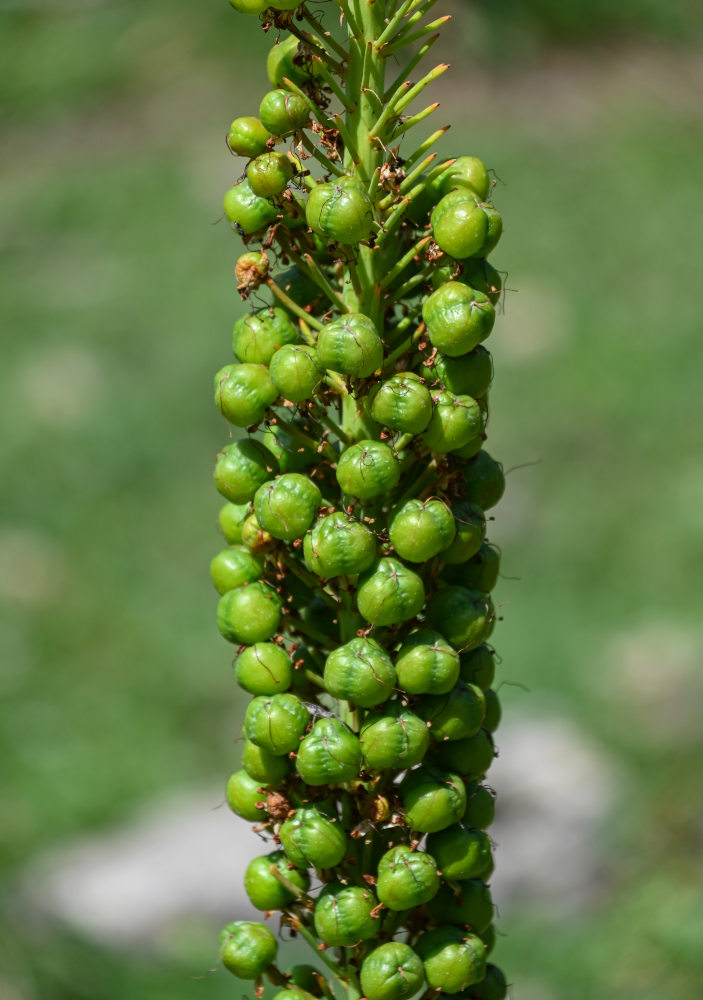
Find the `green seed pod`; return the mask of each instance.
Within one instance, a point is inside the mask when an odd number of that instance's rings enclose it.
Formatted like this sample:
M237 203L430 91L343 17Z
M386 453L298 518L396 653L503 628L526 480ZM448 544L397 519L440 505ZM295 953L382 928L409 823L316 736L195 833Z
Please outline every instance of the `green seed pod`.
M464 564L480 550L486 531L486 519L482 509L466 501L458 501L453 506L453 511L456 527L455 541L442 552L442 559L449 564Z
M263 570L264 562L263 558L252 553L243 545L234 545L220 552L213 559L210 565L210 575L217 590L222 595L231 590L259 579Z
M496 966L489 963L486 967L485 977L472 988L471 996L477 1000L503 1000L507 997L508 987L507 981L503 972Z
M375 560L377 544L375 537L365 525L342 512L336 512L319 519L304 539L304 554L306 564L310 570L323 578L330 578L342 575L354 575L368 570Z
M317 234L331 241L353 246L370 237L374 220L372 203L367 193L355 184L319 183L309 193L306 208L306 216L308 224Z
M315 808L303 808L296 811L294 816L283 823L279 831L281 844L289 860L298 867L324 869L331 868L339 864L345 856L347 848L347 839L341 824L333 823Z
M220 599L217 610L217 622L221 633L228 641L238 644L251 644L268 640L278 631L282 605L282 600L274 590L261 582L255 582L227 592Z
M460 682L449 694L427 696L418 707L418 713L431 727L431 734L436 741L462 740L476 734L480 728L485 715L485 697L480 688Z
M425 852L413 850L408 845L400 845L385 853L380 860L378 867L378 878L376 888L378 899L391 910L396 911L408 910L428 902L438 891L440 882L435 859Z
M457 396L445 390L440 390L432 397L435 406L430 424L422 436L424 443L434 452L442 454L461 448L481 435L484 427L484 417L476 400L468 396Z
M485 832L471 828L462 824L457 824L437 833L430 834L427 841L427 848L435 859L445 880L459 880L480 877L492 861L492 852L490 839Z
M395 669L389 656L378 642L369 638L357 637L333 651L326 659L323 678L327 691L338 699L346 700L365 708L373 707L387 700L393 692L396 679Z
M266 810L257 804L264 802L266 793L260 781L249 775L246 770L240 769L229 777L226 786L226 800L229 807L234 813L250 822L265 822L268 818Z
M439 632L426 629L418 629L411 633L404 641L397 655L396 670L398 683L407 693L417 695L421 694L440 695L451 691L458 680L460 665L459 654L450 646Z
M388 521L390 539L399 556L411 562L425 562L444 550L452 543L456 532L454 518L450 509L445 501L435 498L423 501L411 498L391 511Z
M277 462L271 453L259 442L243 438L224 447L217 457L214 475L216 487L223 496L234 504L245 504L252 500L259 486L271 479L278 471Z
M471 156L463 156L456 159L454 163L443 172L440 177L440 189L443 196L453 190L466 188L472 191L482 202L486 199L489 193L491 185L490 178L484 164L478 158Z
M307 104L297 94L291 93L283 89L276 89L267 93L261 101L259 112L262 123L271 134L281 138L301 129L309 122L310 114Z
M223 965L238 978L245 980L257 980L275 960L278 952L278 944L272 932L262 923L243 921L228 923L220 934L220 959Z
M273 87L285 89L285 78L298 85L305 83L314 75L308 67L312 68L312 63L304 46L300 45L297 38L290 35L280 42L276 42L269 52L267 59L267 72L270 83Z
M245 742L242 759L242 763L245 770L250 777L261 784L272 785L278 784L286 779L291 769L291 762L286 756L276 756L272 754L248 740Z
M477 203L475 195L468 189L458 189L446 194L432 212L431 219L435 241L441 249L457 260L469 258L485 258L494 248L502 233L502 220L499 214L491 205Z
M361 760L361 749L358 738L336 717L318 719L308 736L301 742L296 761L296 768L303 781L308 785L319 786L348 781L357 776Z
M378 931L379 924L372 914L377 902L369 888L332 882L325 887L318 897L314 910L314 925L316 934L326 945L336 947L349 947L375 936Z
M293 402L299 402L313 397L318 389L324 376L324 370L318 363L316 350L310 346L288 344L283 346L274 353L270 362L270 377L273 384L282 397Z
M483 882L477 879L473 879L457 882L453 887L443 886L427 907L432 920L466 926L475 934L482 934L493 920L494 906L489 889Z
M254 496L254 507L257 518L262 527L274 537L289 542L299 538L311 527L322 500L320 490L309 478L298 473L286 473L259 488Z
M381 424L404 433L420 434L426 428L430 421L433 411L433 405L430 393L416 373L403 371L392 376L373 389L369 396L369 411L373 419Z
M406 819L411 829L424 833L437 832L459 821L465 811L466 801L465 787L461 779L453 773L424 766L416 770L410 771L401 784L399 789Z
M461 775L464 780L476 779L482 777L490 767L495 757L495 748L490 734L484 727L472 736L442 743L437 747L432 759L440 766L451 770Z
M290 158L284 153L271 150L260 155L250 162L247 168L247 178L254 194L262 198L272 198L281 194L286 188L289 182L294 176L295 168Z
M398 941L391 941L381 945L368 954L362 963L360 977L361 987L367 1000L407 1000L415 996L424 982L424 967L421 959L408 945Z
M495 925L491 924L480 936L484 944L487 957L491 954L495 947L497 935L496 934Z
M428 625L437 629L441 627L450 643L460 651L470 650L480 645L488 639L493 629L495 614L490 596L477 591L472 591L460 586L450 586L436 592L428 603L426 613Z
M317 341L317 351L319 363L325 368L331 371L362 378L372 375L383 364L383 346L375 326L369 318L359 313L349 313L329 324L319 331Z
M227 144L234 154L251 158L259 155L267 150L267 143L272 137L259 119L252 116L246 116L235 119L230 126L227 138Z
M481 450L474 459L463 468L463 488L469 501L477 505L485 511L496 505L502 497L505 489L505 478L502 465L496 461L485 451Z
M290 657L284 648L273 643L260 642L244 649L237 659L235 668L237 680L241 687L252 695L261 696L285 693L292 683L293 669Z
M496 667L495 654L490 646L480 646L467 653L462 653L459 659L459 677L468 684L474 684L486 692L493 682L496 674Z
M452 358L460 357L471 352L491 334L495 321L495 309L487 297L481 292L457 281L449 281L434 291L425 301L422 312L432 345L444 354Z
M400 477L400 467L397 459L389 446L379 441L363 440L344 449L337 466L336 477L343 493L365 500L386 494L396 486Z
M499 302L503 286L503 281L499 272L486 259L477 259L464 262L460 280L477 290L483 292L489 299L494 306Z
M484 542L477 553L470 559L455 567L445 568L442 572L442 579L448 583L462 585L470 589L490 593L496 586L498 579L500 567L500 552L494 545Z
M286 344L296 343L299 339L298 331L284 310L278 307L265 307L255 312L239 318L234 324L232 345L233 351L240 361L255 364L268 365L277 349Z
M275 756L282 756L298 749L309 721L309 713L298 697L290 692L268 696L257 696L249 704L246 711L243 730L246 738Z
M261 421L270 405L277 398L278 393L269 376L269 370L265 365L253 364L231 364L220 369L215 376L215 403L220 411L231 424L240 427L247 427Z
M439 380L447 391L459 395L467 395L475 399L484 396L490 385L493 375L493 365L491 353L479 344L472 351L459 357L450 357L438 352L428 373L431 378Z
M383 558L376 561L367 572L360 577L357 598L358 609L362 616L374 627L386 626L403 623L413 618L422 610L425 600L425 593L422 578L397 560L390 558Z
M246 236L251 235L265 228L275 221L278 211L275 205L254 193L247 178L228 189L225 194L223 202L224 213L228 220L241 234Z
M263 438L263 442L266 447L277 459L279 468L282 473L301 471L310 467L318 458L317 452L303 444L284 427L277 425L272 425ZM292 426L304 433L308 433L309 429L304 419L297 417L291 420Z
M220 510L218 516L218 521L220 529L225 539L229 545L235 545L241 543L241 532L243 522L250 513L250 509L249 504L240 504L226 503Z
M307 873L289 865L289 861L282 851L275 851L267 855L260 856L252 860L247 867L244 876L244 888L253 906L264 911L283 909L295 901L297 897L295 892L281 884L271 869L273 868L296 887L305 893L309 887L309 880Z
M500 724L502 712L498 696L494 690L489 688L485 693L486 709L484 724L485 728L492 733L496 731Z
M361 749L366 765L374 770L390 769L401 771L420 763L427 752L430 742L430 734L425 722L398 701L394 701L379 713L367 716L360 734Z
M495 795L486 786L476 783L471 783L466 786L467 804L463 822L475 828L485 830L492 825L495 817Z
M427 982L432 989L441 989L447 994L453 995L482 980L485 974L486 960L484 942L475 934L468 934L454 927L442 926L423 934L416 945L417 952L423 960Z
M275 542L271 535L260 526L255 514L252 514L243 521L241 534L243 545L252 552L256 554L262 554L268 552L275 546Z

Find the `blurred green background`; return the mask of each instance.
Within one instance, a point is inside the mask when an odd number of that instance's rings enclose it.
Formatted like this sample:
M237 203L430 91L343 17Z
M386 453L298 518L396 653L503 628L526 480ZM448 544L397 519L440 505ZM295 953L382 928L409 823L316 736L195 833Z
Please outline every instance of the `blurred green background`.
M224 973L192 979L214 963L216 926L206 920L176 930L155 950L111 949L38 917L21 900L22 871L47 849L120 824L176 792L217 786L239 760L235 740L242 707L230 671L231 656L217 635L207 566L218 545L211 463L227 432L211 403L211 376L229 357L229 328L241 308L231 273L240 242L219 220L222 193L240 171L223 146L230 119L254 111L267 84L261 56L272 42L224 2L119 0L0 3L3 141L0 191L3 323L0 565L3 801L0 1000L234 997L248 991ZM702 12L698 2L561 3L553 0L444 3L456 20L434 53L454 64L440 88L437 124L454 123L443 152L479 154L502 178L495 197L507 225L495 263L510 270L505 310L490 344L497 360L489 449L513 472L490 536L504 548L500 646L505 717L564 718L602 757L617 792L595 846L603 872L593 898L561 920L528 893L508 906L498 958L514 982L514 1000L691 1000L703 991L702 803L701 569L703 565L703 420L699 223L703 210ZM244 830L233 821L233 849Z

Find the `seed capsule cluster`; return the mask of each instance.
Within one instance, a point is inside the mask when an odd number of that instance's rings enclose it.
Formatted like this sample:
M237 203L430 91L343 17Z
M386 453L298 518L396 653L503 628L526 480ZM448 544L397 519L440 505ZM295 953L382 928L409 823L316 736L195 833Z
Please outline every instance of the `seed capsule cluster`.
M421 0L327 0L331 25L342 16L344 41L297 1L229 0L238 11L257 15L277 36L267 63L271 86L256 115L235 118L226 137L241 176L224 195L224 214L248 246L235 267L238 290L251 310L234 324L231 360L215 375L215 404L237 433L216 457L215 485L226 501L218 520L227 545L211 562L220 633L236 647L235 678L251 698L244 717L242 763L226 782L229 807L270 840L270 850L248 865L244 887L253 905L308 942L352 1000L407 1000L418 995L501 1000L507 989L503 973L488 961L495 939L491 893L493 794L484 778L496 753L492 735L500 720L491 637L497 615L490 595L498 578L500 551L486 539L487 514L501 498L505 483L501 466L485 449L492 361L483 343L492 331L503 283L487 258L502 234L489 175L481 160L468 155L437 164L430 148L442 130L408 154L400 137L430 113L407 116L404 108L445 66L416 83L385 84L386 60L428 36ZM265 924L239 921L222 931L221 962L261 994L264 975L281 988L275 1000L334 996L330 980L312 967L277 968L277 940Z

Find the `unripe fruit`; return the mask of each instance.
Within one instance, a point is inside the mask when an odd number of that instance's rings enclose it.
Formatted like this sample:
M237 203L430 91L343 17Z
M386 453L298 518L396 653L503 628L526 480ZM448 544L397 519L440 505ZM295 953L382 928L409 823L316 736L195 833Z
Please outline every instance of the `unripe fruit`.
M378 929L378 920L371 914L377 902L371 891L367 888L334 882L327 885L319 895L314 908L314 924L316 933L326 945L337 947L348 947L374 936Z
M218 520L219 526L225 539L229 545L234 545L241 542L241 532L242 524L250 512L249 504L239 504L227 503L219 510Z
M443 886L427 907L432 919L468 927L475 934L482 934L493 920L494 906L489 889L483 882L477 879L456 882L453 887Z
M275 205L254 193L248 180L243 180L226 191L223 203L224 212L230 223L234 226L244 235L251 235L267 227L276 219L278 211Z
M400 557L411 562L424 563L447 548L453 541L456 531L454 518L447 502L434 498L424 501L412 499L393 509L389 516L388 524L390 539Z
M228 132L227 141L229 147L233 153L250 158L260 155L266 150L268 141L271 139L271 135L258 118L251 116L246 116L235 119L232 123Z
M460 675L462 680L468 683L476 685L485 691L492 686L495 675L495 657L491 648L483 645L471 651L460 654Z
M404 433L418 434L425 430L430 421L433 411L433 402L429 391L422 382L419 376L412 372L403 372L392 376L373 389L369 396L369 411L373 419L381 424Z
M215 402L223 416L232 424L239 427L248 427L262 420L268 407L277 398L278 393L269 376L269 370L265 365L251 364L232 364L220 369L215 376Z
M298 697L290 692L268 696L257 696L250 703L245 714L244 733L247 739L275 756L282 756L298 749L309 721L309 713Z
M225 967L240 979L251 980L258 979L277 957L278 946L275 936L264 924L246 921L238 921L226 925L220 935L220 959Z
M234 323L232 344L233 352L240 361L255 364L268 365L277 349L286 344L296 343L299 339L298 331L284 310L278 307L266 307L240 318Z
M428 603L426 613L428 625L437 629L441 627L450 643L460 651L472 649L480 645L488 639L493 629L495 613L490 596L477 591L472 591L460 586L450 586L436 592Z
M472 988L472 997L476 1000L505 1000L508 994L508 986L506 978L502 970L492 964L487 964L485 977Z
M398 683L408 694L443 694L452 690L459 676L460 663L459 654L450 646L439 632L426 629L418 629L411 633L404 641L397 655L396 666Z
M491 826L495 817L495 796L486 786L476 783L471 783L466 786L467 803L463 821L473 827L484 830Z
M236 644L251 644L268 640L278 631L282 605L282 600L274 590L262 582L255 582L227 592L221 598L218 604L217 615L218 626L223 637Z
M406 819L411 829L424 833L429 833L441 830L459 821L464 813L466 802L465 786L457 774L423 766L416 770L410 771L400 786L400 794Z
M372 769L386 769L403 770L414 766L423 760L430 744L430 733L424 721L397 700L383 709L381 713L367 715L359 737L365 765Z
M241 536L243 545L255 554L265 554L275 547L275 541L271 535L262 528L257 519L255 514L251 514L245 520L242 525Z
M368 571L360 578L357 599L359 613L373 626L386 626L403 623L413 618L421 611L425 601L425 593L422 578L395 559L383 558L376 561Z
M312 465L318 457L316 452L290 433L286 427L273 424L266 433L263 439L264 446L275 456L278 463L278 467L282 473L303 471ZM294 428L306 433L310 430L304 419L297 417L290 421Z
M492 689L488 689L485 694L486 706L484 725L487 730L492 733L496 731L499 726L502 712L499 700L496 692Z
M305 561L308 568L323 578L362 573L370 567L375 560L377 544L374 535L367 527L347 514L336 512L318 520L304 539L304 549Z
M491 205L477 203L476 196L468 188L454 190L445 195L433 211L431 217L434 238L440 248L454 258L460 260L468 258L485 258L494 248L502 233L502 221L500 216Z
M339 720L333 717L319 719L308 736L301 742L296 761L296 768L304 783L315 786L348 781L357 776L361 760L361 749L358 738Z
M263 569L264 560L251 552L244 545L236 545L222 551L215 556L210 565L210 574L216 588L221 595L245 584L258 580Z
M454 564L464 564L480 550L486 532L486 517L480 508L465 501L458 501L453 506L452 511L455 519L456 533L453 542L442 553L442 558L445 563ZM462 584L469 587L462 578Z
M432 366L428 371L428 378L439 380L444 389L458 395L467 395L476 399L483 396L487 391L493 378L493 364L491 355L483 346L478 345L472 351L459 357L451 357L438 353Z
M270 854L261 856L252 860L247 867L244 876L244 888L253 906L264 911L285 908L297 899L296 893L281 883L271 870L273 868L295 887L304 892L309 888L309 878L305 872L291 866L282 851L275 851Z
M254 507L257 519L263 528L276 538L289 542L301 537L311 527L321 503L321 494L319 488L307 477L298 473L286 473L260 487L254 496Z
M230 809L242 818L251 822L264 822L268 819L266 810L258 805L265 800L266 794L261 782L248 774L246 770L241 769L229 777L226 787L226 800Z
M368 194L355 184L318 183L309 194L306 209L307 224L318 234L328 240L352 246L369 238L373 225L373 208Z
M425 444L434 452L442 454L460 449L470 442L480 438L484 427L484 418L478 403L471 396L457 396L445 390L441 390L432 397L435 406L430 424L422 437Z
M462 776L463 780L473 780L481 778L490 767L495 757L495 747L490 733L484 728L480 728L473 736L465 737L439 744L432 756L433 761L438 765L454 771Z
M490 190L490 178L484 164L478 158L471 156L464 156L456 159L454 163L443 172L440 177L440 188L443 196L455 189L469 188L482 202L486 199Z
M272 135L282 137L300 129L307 124L310 118L310 113L306 103L298 95L279 88L267 93L262 100L259 111L261 122Z
M443 578L452 583L460 583L470 589L478 590L489 594L495 587L497 583L500 569L500 553L496 546L484 542L477 553L461 566L461 579L455 579L443 574Z
M473 460L465 465L462 470L463 478L462 485L467 499L485 511L496 505L502 497L505 489L505 478L501 464L493 459L485 450L481 450Z
M317 354L320 365L334 372L357 377L366 377L372 375L383 363L383 346L374 324L368 317L359 313L350 313L327 325L318 333L317 344Z
M474 829L463 824L459 824L447 828L441 832L430 834L427 840L427 848L435 859L444 879L453 880L469 879L481 876L492 861L491 843L489 837L482 831Z
M486 259L476 259L464 262L462 273L459 279L475 289L484 293L494 306L499 302L503 286L503 279L499 272Z
M424 981L424 967L421 959L408 945L398 941L391 941L379 946L368 954L362 964L360 977L362 990L368 1000L409 1000L418 992Z
M495 321L495 309L487 297L481 292L457 281L449 281L434 291L426 300L423 306L423 316L431 342L442 353L452 358L460 357L471 352L491 334Z
M474 735L479 731L485 715L485 697L480 688L460 682L452 691L446 694L426 696L418 707L418 714L430 725L432 738L438 741L447 741L462 740Z
M266 151L248 164L247 171L247 178L254 194L263 198L271 198L280 195L286 188L289 181L293 178L295 171L294 165L290 158L283 153L275 151Z
M400 911L410 909L428 902L438 891L440 883L436 860L426 852L412 850L408 845L401 845L386 852L379 862L376 892L379 900L392 911Z
M303 808L297 810L294 816L284 822L280 828L279 833L281 844L289 860L298 867L303 868L313 867L322 869L331 868L339 864L346 854L347 846L347 839L343 829L338 823L333 823L315 808Z
M292 767L291 761L286 756L276 756L272 754L248 740L245 743L242 758L242 763L245 771L253 780L266 785L274 785L286 779Z
M387 493L397 485L400 477L400 467L398 461L390 447L382 442L370 440L363 440L346 448L337 464L336 477L343 492L363 500L368 500Z
M214 474L215 484L219 492L234 504L244 504L252 500L259 486L273 477L279 471L275 457L260 443L249 439L241 439L228 445L218 454Z
M369 638L357 637L336 649L327 657L324 670L324 680L326 689L336 698L350 701L364 708L370 708L387 700L393 692L396 679L395 669L389 656L378 642Z
M325 373L318 361L315 349L309 346L288 344L276 350L271 358L269 374L272 383L283 398L296 402L313 397L321 383Z
M284 79L288 77L294 84L300 84L310 80L312 75L307 67L312 65L304 47L299 44L298 39L292 34L283 40L275 43L268 53L267 62L267 72L271 85L275 87L285 88Z
M424 961L425 973L429 986L434 989L441 989L446 993L452 995L460 992L472 984L480 981L485 976L485 948L480 938L475 934L468 934L454 927L443 926L424 933L416 945L417 952Z
M249 693L257 696L285 693L292 683L293 669L290 657L282 647L272 643L260 642L244 649L237 659L235 668L238 683Z

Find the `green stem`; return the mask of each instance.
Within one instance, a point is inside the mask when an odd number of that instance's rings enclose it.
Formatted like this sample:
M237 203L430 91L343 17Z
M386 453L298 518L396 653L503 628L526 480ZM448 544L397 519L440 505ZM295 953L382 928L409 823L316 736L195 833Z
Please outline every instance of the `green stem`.
M290 311L304 320L310 326L314 329L319 330L323 329L323 324L308 313L288 296L276 283L272 278L268 278L266 283L275 297Z

